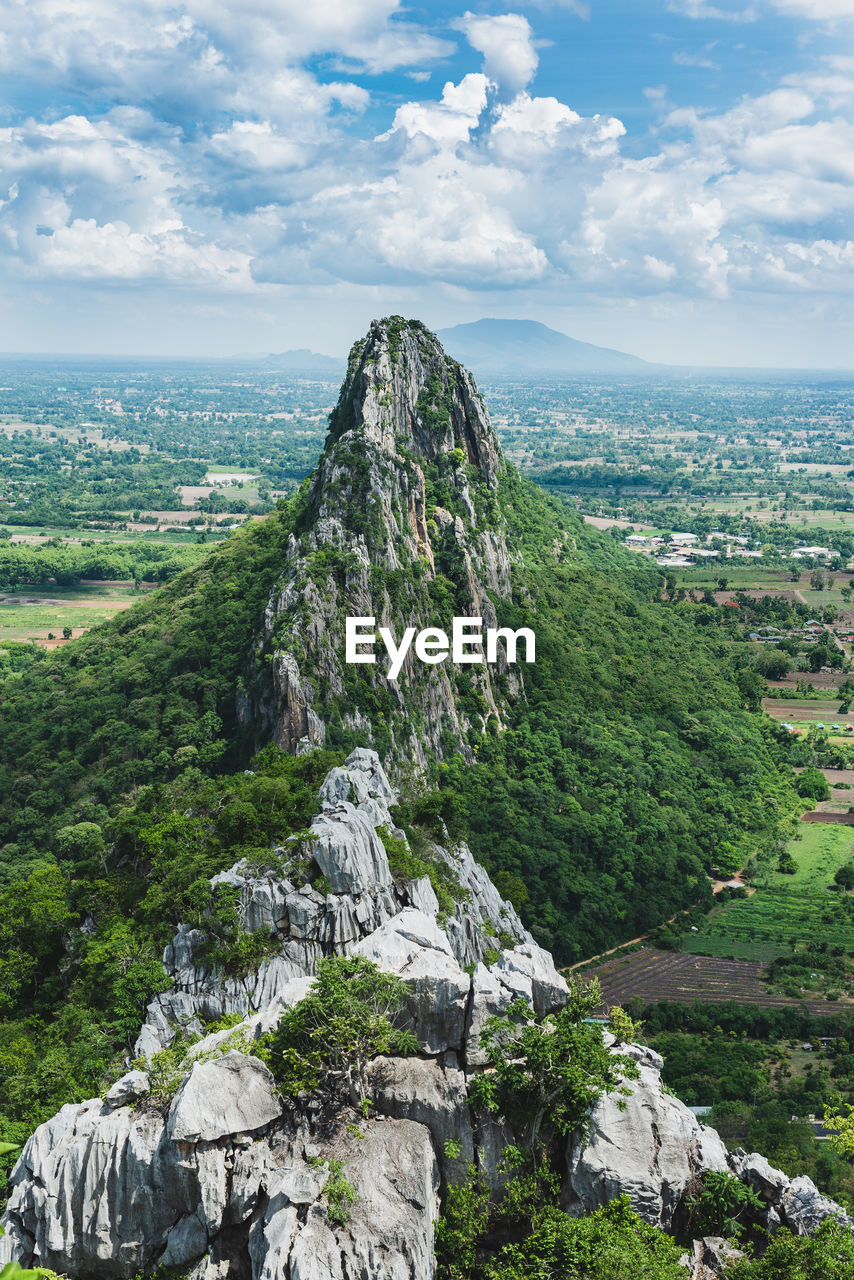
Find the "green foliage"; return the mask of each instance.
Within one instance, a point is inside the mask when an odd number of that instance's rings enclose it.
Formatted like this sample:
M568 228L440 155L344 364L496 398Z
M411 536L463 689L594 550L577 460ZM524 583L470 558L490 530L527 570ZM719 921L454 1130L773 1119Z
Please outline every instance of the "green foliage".
M615 1038L617 1042L627 1044L635 1042L639 1039L643 1026L643 1022L633 1019L621 1006L612 1006L609 1011L608 1028Z
M817 801L828 800L830 796L830 786L824 774L819 770L813 767L808 767L799 776L796 783L796 788L799 796Z
M171 778L180 770L175 754L191 745L197 749L196 764L209 769L224 759L231 768L246 763L251 752L249 738L237 719L235 691L245 679L246 666L272 586L279 574L299 506L296 499L274 515L237 532L203 560L98 629L29 666L0 687L0 838L38 849L49 848L56 830L91 820L85 809L93 804L114 811L132 789Z
M439 905L440 912L452 914L457 903L465 900L467 893L458 882L447 863L435 857L419 856L414 853L405 840L395 836L386 826L376 829L388 857L390 870L396 879L413 880L425 877L429 878Z
M309 1162L315 1165L325 1165L328 1170L328 1176L323 1189L323 1197L326 1201L329 1220L337 1225L344 1226L349 1221L351 1208L358 1198L356 1190L352 1183L343 1176L344 1163L341 1159L318 1157Z
M0 1280L60 1280L57 1273L47 1268L24 1269L16 1262L9 1262L0 1269Z
M472 1107L505 1117L526 1132L530 1150L537 1151L543 1126L552 1132L566 1135L581 1124L595 1101L604 1092L618 1087L621 1076L632 1078L638 1076L635 1062L625 1055L609 1053L604 1044L600 1026L584 1021L601 1003L601 992L597 982L586 984L569 975L569 1000L563 1009L538 1023L526 1002L515 1000L506 1013L489 1019L479 1040L492 1070L475 1075L468 1089Z
M557 1204L555 1180L542 1171L524 1179L528 1193L520 1195L514 1179L497 1203L492 1204L473 1167L462 1185L448 1188L444 1214L437 1226L436 1245L440 1280L531 1280L535 1277L575 1280L680 1280L685 1273L679 1262L681 1250L666 1234L641 1221L625 1195L582 1218L569 1218Z
M690 1228L694 1235L720 1235L728 1238L741 1236L749 1222L757 1217L764 1207L763 1202L754 1189L729 1173L711 1170L704 1173L701 1190L685 1198L690 1217Z
M769 1096L764 1067L769 1051L759 1044L711 1030L707 1033L686 1034L676 1031L663 1032L649 1038L649 1042L664 1058L663 1079L683 1101L693 1105L710 1105L723 1101L738 1101L743 1099Z
M381 972L374 964L358 956L326 957L318 963L315 983L310 993L283 1017L270 1042L270 1065L283 1092L292 1097L317 1090L322 1081L325 1087L342 1088L356 1107L369 1095L367 1064L380 1053L404 1054L418 1050L412 1033L399 1026L407 988L399 978Z
M164 786L143 788L104 827L123 868L103 870L99 859L38 866L31 874L0 889L0 1009L7 1019L0 1026L0 1132L11 1141L8 1125L24 1124L22 1136L69 1100L97 1096L121 1070L122 1060L134 1043L150 999L168 985L160 954L180 921L201 925L210 933L210 956L232 973L249 968L276 943L274 938L241 931L233 902L221 889L212 903L209 879L244 854L259 866L276 867L269 843L302 835L315 810L317 789L327 770L341 758L325 751L297 759L268 747L251 761L252 770L209 779L192 769ZM310 879L310 841L294 843L293 865ZM164 1078L176 1075L178 1042L161 1062Z
M720 859L740 867L752 853L775 841L779 823L797 804L792 787L774 757L773 730L745 709L738 654L691 612L664 607L659 600L660 578L652 565L619 548L556 507L509 469L500 479L500 499L511 544L522 562L514 566L512 601L496 601L499 625L533 627L537 637L537 663L522 668L526 699L514 703L505 732L481 736L474 764L455 757L436 776L476 857L510 889L525 888L516 905L537 939L565 965L647 931L691 904L711 905L706 869Z
M854 1271L854 1236L849 1229L830 1219L822 1223L812 1236L795 1236L784 1228L773 1236L761 1258L736 1260L727 1267L725 1280L849 1280Z
M842 867L837 870L834 876L834 882L847 891L854 889L854 860L847 863Z

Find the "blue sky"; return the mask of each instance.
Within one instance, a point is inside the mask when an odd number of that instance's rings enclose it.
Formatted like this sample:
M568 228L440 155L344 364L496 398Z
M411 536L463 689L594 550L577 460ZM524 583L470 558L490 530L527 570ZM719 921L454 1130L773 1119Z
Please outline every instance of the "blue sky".
M489 315L538 319L577 337L668 362L854 367L854 0L541 0L526 3L396 4L394 0L127 0L0 0L0 350L194 355L268 352L299 346L341 353L374 315L398 310L440 327Z

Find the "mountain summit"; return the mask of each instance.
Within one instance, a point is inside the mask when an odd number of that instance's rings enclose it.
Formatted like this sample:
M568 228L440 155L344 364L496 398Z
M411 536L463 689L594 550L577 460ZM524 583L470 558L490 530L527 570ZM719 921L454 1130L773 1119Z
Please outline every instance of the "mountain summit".
M592 373L645 373L655 368L640 358L620 351L579 341L537 322L526 320L483 319L472 323L459 325L439 331L438 336L447 347L479 376L500 377L555 376Z
M420 323L396 316L373 322L367 337L354 345L319 467L301 495L303 504L289 545L287 563L270 596L257 655L255 689L240 709L245 721L270 729L275 743L291 751L325 743L332 727L361 735L366 742L395 757L426 763L427 754L466 749L469 728L481 730L491 715L502 724L498 678L505 696L519 694L522 685L502 655L496 667L453 668L449 663L425 665L408 654L399 680L390 680L382 653L372 666L345 663L345 618L372 618L399 637L406 627L450 629L452 616L482 618L484 628L497 626L501 602L510 599L510 561L499 493L507 470L483 401L469 372L446 355L439 340Z

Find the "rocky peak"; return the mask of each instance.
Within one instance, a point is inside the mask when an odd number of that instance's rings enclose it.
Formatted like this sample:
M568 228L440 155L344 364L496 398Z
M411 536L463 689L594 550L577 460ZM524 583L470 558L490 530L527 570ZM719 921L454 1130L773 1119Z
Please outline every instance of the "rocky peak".
M439 340L419 322L395 316L373 321L366 339L356 342L350 352L347 375L336 408L330 418L330 436L335 443L351 431L361 433L363 438L395 459L406 449L418 458L434 461L456 449L462 450L466 462L478 469L484 482L494 489L502 462L500 448L490 425L485 405L470 373L446 355Z
M568 988L548 955L527 938L509 906L464 849L433 851L455 869L463 893L456 912L439 914L428 883L414 881L383 889L389 867L365 835L387 825L393 791L375 753L358 749L324 780L314 830L336 820L321 858L342 873L340 887L327 893L238 867L223 875L239 885L245 926L278 935L277 956L237 982L192 967L192 934L183 929L165 955L174 988L153 1003L139 1041L143 1060L98 1098L68 1104L30 1137L13 1172L0 1241L0 1261L48 1268L76 1279L120 1280L173 1267L192 1280L273 1280L285 1276L314 1280L434 1280L433 1226L440 1213L439 1187L461 1181L473 1163L493 1191L502 1186L501 1151L522 1138L511 1117L497 1119L471 1109L469 1087L485 1066L479 1034L490 1018L521 998L541 1018L564 1005ZM729 1172L754 1188L762 1202L756 1227L810 1234L829 1216L852 1228L854 1221L803 1177L791 1180L758 1154L727 1152L718 1135L661 1086L659 1054L641 1045L618 1045L606 1032L606 1044L637 1064L625 1091L602 1095L579 1130L561 1139L562 1208L571 1216L583 1215L625 1193L644 1221L671 1231L679 1225L686 1199L708 1171ZM375 1057L368 1067L369 1119L340 1098L285 1105L262 1058L264 1037L311 988L317 955L343 952L363 957L400 978L406 989L405 1013L419 1047L410 1057ZM191 1033L225 1012L241 1012L243 1020L198 1039L175 1066L170 1088L156 1090L159 1052L179 1030ZM686 1257L686 1280L715 1276L728 1255L724 1241L704 1239ZM479 944L497 914L514 943L480 959ZM333 1171L344 1172L352 1194L352 1213L335 1215L330 1187ZM360 886L371 866L381 874L373 891Z
M446 356L439 342L420 322L395 317L373 322L366 338L354 345L319 467L300 499L303 504L281 577L270 597L249 680L238 709L245 723L291 752L326 743L348 745L356 733L381 752L391 766L440 758L450 749L469 753L469 736L492 719L502 728L505 702L521 694L518 668L508 666L501 651L498 666L425 665L409 653L399 678L391 681L384 652L371 667L345 663L345 617L372 617L399 638L407 627L450 627L452 616L481 617L485 628L499 626L498 611L511 595L510 560L500 496L505 464L472 375Z

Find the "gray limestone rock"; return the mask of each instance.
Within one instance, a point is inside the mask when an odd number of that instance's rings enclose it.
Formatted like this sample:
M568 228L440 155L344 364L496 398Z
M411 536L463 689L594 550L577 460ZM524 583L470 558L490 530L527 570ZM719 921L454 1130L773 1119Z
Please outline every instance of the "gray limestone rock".
M137 1070L132 1070L120 1078L107 1092L105 1098L107 1105L114 1108L126 1105L146 1096L150 1091L150 1085L148 1075L144 1072Z
M206 1062L195 1062L174 1098L169 1114L167 1128L169 1137L176 1142L210 1142L229 1135L251 1132L263 1128L281 1116L282 1109L270 1070L257 1059L232 1050L222 1057Z
M313 820L310 830L318 838L312 853L323 874L328 878L334 893L359 893L390 886L392 881L385 849L369 816L348 801L343 801L333 809L326 809Z
M800 1176L791 1180L783 1192L778 1207L783 1224L798 1235L811 1235L822 1221L830 1217L838 1219L844 1225L854 1230L854 1218L845 1213L840 1206L820 1193L808 1176Z
M352 954L363 956L386 972L395 974L404 980L408 989L407 1006L415 1034L424 1052L439 1053L448 1050L460 1051L463 1043L470 980L453 955L447 938L434 919L412 908L406 908L350 950Z
M639 1215L653 1225L668 1228L690 1182L707 1170L727 1171L726 1151L716 1131L701 1125L691 1111L679 1100L662 1092L658 1065L661 1059L641 1051L638 1056L639 1079L626 1082L632 1096L605 1095L594 1107L586 1134L577 1136L567 1150L566 1211L578 1217L626 1192ZM623 1111L618 1104L627 1103Z
M394 1118L413 1120L425 1126L429 1132L445 1179L464 1178L467 1166L475 1160L474 1136L468 1102L465 1073L457 1067L455 1055L448 1054L445 1061L410 1058L377 1057L369 1066L368 1077L372 1100L380 1113ZM443 1151L448 1140L459 1142L461 1150L458 1158L448 1158Z

